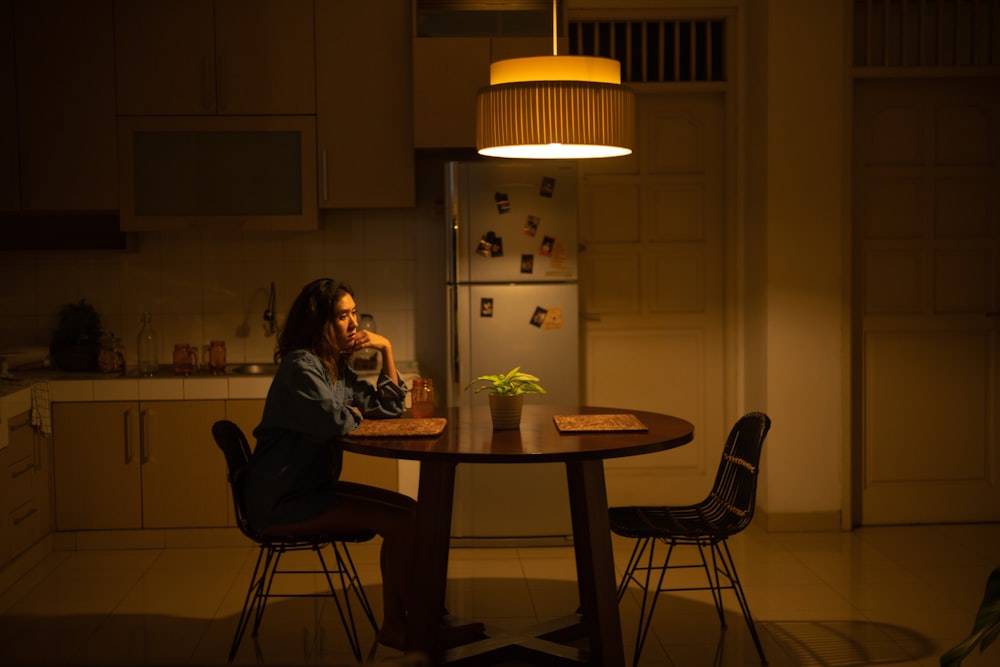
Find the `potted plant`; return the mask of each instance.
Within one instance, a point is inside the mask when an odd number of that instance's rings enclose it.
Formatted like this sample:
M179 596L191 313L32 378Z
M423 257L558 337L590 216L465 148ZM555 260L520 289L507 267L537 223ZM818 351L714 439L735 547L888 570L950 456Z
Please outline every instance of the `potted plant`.
M81 299L81 301L65 304L58 313L59 323L52 336L50 351L52 362L63 371L81 372L97 370L97 360L102 332L100 316L92 305Z
M524 393L546 393L539 383L538 377L520 371L520 367L516 367L507 373L479 376L468 385L466 390L476 385L475 394L487 389L492 390L489 396L491 413L494 430L519 429Z
M981 652L993 643L1000 634L1000 567L992 571L988 578L984 596L976 616L972 633L963 641L942 655L940 661L941 667L958 667L962 661L966 657L978 646Z

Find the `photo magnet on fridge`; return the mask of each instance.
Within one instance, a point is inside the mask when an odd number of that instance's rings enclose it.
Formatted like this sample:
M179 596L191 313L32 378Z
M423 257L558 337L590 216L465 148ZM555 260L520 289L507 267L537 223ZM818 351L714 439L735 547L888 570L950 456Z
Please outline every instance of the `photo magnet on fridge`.
M531 325L541 328L545 320L548 310L539 306L535 310L530 322Z
M494 199L496 203L498 214L504 214L510 212L511 205L507 193L495 192Z
M563 320L561 307L549 307L547 310L547 314L542 324L541 328L544 330L560 330L563 326Z
M555 178L551 177L543 177L540 188L539 196L552 198L555 185Z
M525 222L523 229L524 234L530 236L535 236L540 222L540 217L533 215L528 215Z
M534 256L531 254L521 254L521 265L520 272L523 274L532 274L534 266Z
M492 317L493 313L493 298L481 298L480 309L480 317Z
M548 236L544 236L540 247L539 254L546 256L551 256L552 254L555 241L554 237Z

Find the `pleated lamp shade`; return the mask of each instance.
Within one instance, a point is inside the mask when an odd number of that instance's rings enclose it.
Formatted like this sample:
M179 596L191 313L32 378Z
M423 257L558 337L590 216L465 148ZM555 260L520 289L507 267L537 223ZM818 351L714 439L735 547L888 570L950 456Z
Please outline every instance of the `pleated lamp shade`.
M616 60L579 56L544 56L499 61L491 65L491 85L480 90L477 100L477 149L480 154L495 157L549 159L611 157L631 154L635 138L635 99L633 90L620 84L620 65Z

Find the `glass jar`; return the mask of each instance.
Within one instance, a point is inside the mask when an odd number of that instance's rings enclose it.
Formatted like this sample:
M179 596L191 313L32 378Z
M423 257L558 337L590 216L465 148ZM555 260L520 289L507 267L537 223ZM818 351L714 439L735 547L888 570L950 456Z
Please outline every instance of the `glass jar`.
M225 341L219 340L212 340L209 345L209 350L207 367L210 373L214 375L222 374L225 372L226 358L226 350Z
M101 339L101 345L98 355L98 368L102 373L109 374L123 374L126 368L125 359L125 350L121 338L117 337L112 333L105 333Z
M423 418L432 417L434 413L435 394L432 380L428 378L413 378L411 386L411 416L414 418Z
M173 358L173 373L176 375L190 375L194 373L197 365L197 350L187 343L178 343L174 345Z

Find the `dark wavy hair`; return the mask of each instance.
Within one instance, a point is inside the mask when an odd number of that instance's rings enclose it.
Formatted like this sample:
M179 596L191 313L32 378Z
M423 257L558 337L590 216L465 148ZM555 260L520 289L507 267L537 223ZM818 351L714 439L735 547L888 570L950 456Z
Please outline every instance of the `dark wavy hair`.
M274 359L276 363L285 355L294 350L303 349L311 351L322 359L332 373L336 373L336 363L341 351L337 348L335 340L331 338L327 324L333 321L337 303L346 295L354 296L353 290L349 284L323 277L310 283L304 287L291 305L287 318L278 336Z

